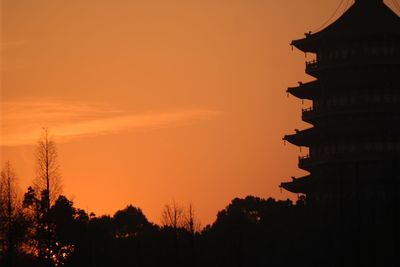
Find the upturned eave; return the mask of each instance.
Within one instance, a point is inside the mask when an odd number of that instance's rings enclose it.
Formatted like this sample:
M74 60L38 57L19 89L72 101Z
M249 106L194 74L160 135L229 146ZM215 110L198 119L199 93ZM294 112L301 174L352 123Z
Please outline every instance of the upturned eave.
M294 96L301 99L305 99L312 100L316 94L317 93L316 90L318 86L318 82L316 81L311 81L313 82L303 83L299 83L299 86L294 87L290 87L287 89L287 93L289 93Z
M293 181L289 182L284 182L280 184L280 187L290 192L295 193L301 193L305 194L310 192L312 189L312 178L310 175L299 178L293 178Z
M297 129L295 134L287 135L284 136L283 140L287 141L292 144L298 146L309 146L313 139L313 134L314 128L308 128L310 129L300 130L302 131L298 130Z
M312 35L306 36L308 37L291 41L291 45L302 51L306 53L308 52L315 53L317 52L317 48L318 46L315 41L313 41Z
M310 32L305 34L305 38L293 40L291 45L304 52L316 53L326 46L334 46L335 43L339 43L357 41L373 37L375 41L380 39L387 40L400 40L400 17L381 1L373 5L367 4L360 2L354 4L339 18L331 24L317 32Z

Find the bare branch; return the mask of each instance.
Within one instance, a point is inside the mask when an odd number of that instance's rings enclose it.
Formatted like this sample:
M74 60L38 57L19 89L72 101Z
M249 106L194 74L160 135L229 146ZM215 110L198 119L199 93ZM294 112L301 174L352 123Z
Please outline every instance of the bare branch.
M192 204L188 204L190 205L186 208L184 216L184 228L189 232L193 234L199 232L201 229L201 224L196 216L195 210Z
M36 177L34 183L35 191L39 193L46 189L49 194L49 204L53 203L57 197L61 192L61 177L59 169L57 149L56 150L56 145L50 134L49 130L47 128L43 128L42 135L38 142L37 147L35 154L36 158Z
M15 213L18 207L18 198L19 190L18 185L17 176L10 162L8 160L4 166L0 174L0 213L7 217L12 217Z
M167 226L176 229L184 226L184 209L173 200L172 203L168 204L165 205L163 210L162 213L162 217L161 219L163 226Z

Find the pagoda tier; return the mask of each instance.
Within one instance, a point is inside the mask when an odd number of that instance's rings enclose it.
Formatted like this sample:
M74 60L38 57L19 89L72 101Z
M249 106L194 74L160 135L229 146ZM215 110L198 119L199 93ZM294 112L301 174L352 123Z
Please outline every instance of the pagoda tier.
M306 194L308 199L313 201L315 197L325 197L331 194L339 194L346 195L351 198L352 193L362 188L355 188L358 186L368 187L371 195L375 189L384 190L399 190L395 186L393 189L393 179L397 172L399 162L399 152L383 152L367 155L361 153L357 156L342 155L342 157L334 156L323 158L314 159L310 158L306 158L303 160L318 161L318 168L312 169L312 174L298 178L292 177L292 181L280 183L280 187L288 191L299 194ZM301 162L299 164L311 164L311 162Z
M372 116L379 120L379 117L384 118L389 115L392 119L399 120L400 118L400 96L393 96L389 94L384 95L376 95L362 101L368 101L371 103L367 105L356 99L358 98L343 98L339 97L335 99L334 97L331 102L324 103L325 105L319 104L319 107L312 107L302 110L302 120L311 124L316 125L321 121L336 120L346 121L350 118L361 118L367 116Z
M285 91L300 99L304 99L313 100L314 106L332 106L335 101L339 103L340 98L347 104L353 103L358 105L362 104L369 105L372 103L368 98L376 96L378 97L383 96L388 99L393 99L388 101L396 101L400 94L400 79L398 79L400 71L400 55L394 64L384 64L379 66L366 64L358 67L354 65L345 65L341 68L332 69L324 75L313 81L305 83L299 82L299 85L295 87L290 87ZM384 101L378 100L383 103Z
M305 72L318 79L305 83L299 82L299 86L287 88L287 92L301 99L307 99L312 101L312 106L302 110L302 120L314 126L304 130L296 130L295 134L286 135L283 139L295 145L309 148L310 154L299 159L299 167L310 172L314 182L318 180L322 174L315 174L315 171L325 166L333 169L346 162L375 160L380 157L384 157L384 153L400 153L400 126L396 122L400 121L400 35L400 21L398 16L381 1L377 0L359 0L335 22L321 31L314 34L307 34L306 38L293 41L292 45L303 51L316 53L316 59L306 63ZM297 180L287 183L284 188L296 193L301 191L298 187L305 188Z
M383 0L366 0L362 1L358 1L345 12L339 19L329 26L319 32L306 34L306 38L295 40L290 43L300 50L306 52L318 53L328 47L355 45L358 43L360 47L360 41L365 42L369 41L374 43L383 42L393 45L399 44L400 36L399 17L383 3Z
M313 81L311 82L305 83L299 82L299 86L295 87L290 87L287 89L287 93L289 93L296 97L300 98L301 99L306 99L311 100L316 97L316 95L320 92L319 85L318 81Z
M324 168L333 170L342 164L369 163L375 163L381 161L389 161L396 157L400 152L400 147L392 141L391 142L381 143L377 142L364 145L357 145L351 146L341 145L331 146L332 150L336 148L337 150L329 154L299 157L298 168L314 173L317 170ZM354 151L348 152L349 151L344 152L338 151L340 149L347 150L354 149ZM306 194L306 191L302 192Z
M389 117L392 119L399 119L400 115L400 93L393 90L371 91L366 91L366 95L356 94L358 93L349 91L347 95L339 92L335 95L329 95L325 97L318 97L313 102L313 106L302 110L302 120L311 124L315 125L322 121L322 123L332 120L338 120L343 121L351 119L364 118L368 116L369 120L372 115L375 120L386 120L385 118Z
M304 176L306 177L296 178L292 177L293 181L291 182L287 182L281 183L280 187L285 189L286 190L296 193L303 193L312 191L312 188L311 188L313 185L311 176Z
M392 122L400 122L400 111L397 107L397 116L390 114L392 116L386 116L384 112L382 116L378 115L369 111L372 115L359 118L348 115L342 117L342 121L334 121L333 120L339 120L341 117L332 118L331 124L329 121L325 121L314 127L303 130L298 130L293 134L284 136L283 140L291 143L297 146L310 147L321 144L342 142L347 140L351 142L358 140L368 140L377 138L388 139L400 136L400 124Z
M292 179L279 185L289 192L305 194L309 229L314 238L304 253L311 253L310 259L314 260L317 255L321 255L320 261L301 264L299 266L388 267L399 266L400 244L400 67L400 18L380 0L356 0L354 4L334 23L317 33L306 34L306 38L293 41L292 45L305 52L315 53L315 59L306 63L305 72L317 79L307 83L299 83L299 86L288 88L287 92L301 99L312 100L312 106L302 110L302 120L311 124L311 128L300 130L296 129L294 134L285 135L283 139L297 146L305 147L306 155L299 157L298 167L308 172L307 176Z
M370 48L363 50L356 46L348 45L347 47L331 48L317 54L317 58L318 59L306 62L305 72L311 76L316 78L320 78L336 70L356 69L359 68L365 69L367 67L374 69L382 69L394 67L399 68L399 62L400 56L399 51L395 47L400 46L400 42L387 43L385 46L371 44Z

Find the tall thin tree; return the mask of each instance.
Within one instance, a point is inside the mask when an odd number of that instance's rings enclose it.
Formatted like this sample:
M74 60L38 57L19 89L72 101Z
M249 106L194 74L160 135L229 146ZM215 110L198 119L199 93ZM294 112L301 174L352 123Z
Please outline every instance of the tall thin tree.
M185 209L184 218L184 228L190 233L191 237L191 265L194 266L196 265L196 252L195 235L200 231L201 227L201 225L196 215L195 210L192 204L189 204L187 208Z
M184 226L184 209L173 200L174 201L170 204L166 204L162 212L162 216L161 220L164 227L167 227L172 228L174 237L175 262L176 266L179 266L179 243L178 230Z
M47 266L52 266L52 257L51 253L52 249L52 225L49 211L50 211L51 206L61 192L61 177L59 167L56 145L52 137L48 128L43 128L42 135L38 142L36 152L36 177L34 183L36 188L36 192L40 194L41 212L41 220L38 224L38 232L43 235L44 240L39 240L40 247L39 252L40 256Z
M0 207L1 235L4 240L5 252L5 261L8 266L13 266L15 250L16 240L13 229L18 207L18 200L17 202L18 193L17 176L11 165L11 164L8 160L4 166L0 174Z
M36 177L34 183L36 192L41 193L45 190L47 194L43 194L46 196L47 195L46 203L47 205L46 209L49 210L51 205L55 201L57 197L61 192L61 182L60 167L58 161L58 155L56 145L52 137L48 128L43 128L42 135L37 144L36 155Z
M196 215L195 209L193 205L191 204L190 204L185 208L184 217L184 227L187 231L193 235L201 230L201 224Z

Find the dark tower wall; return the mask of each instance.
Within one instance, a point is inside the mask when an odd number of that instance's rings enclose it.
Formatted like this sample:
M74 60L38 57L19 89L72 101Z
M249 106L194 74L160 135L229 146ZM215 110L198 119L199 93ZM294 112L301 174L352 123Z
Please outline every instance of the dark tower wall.
M310 266L381 266L385 267L400 266L400 197L400 23L400 18L381 1L375 0L358 0L342 17L322 31L312 34L307 34L306 38L293 41L293 45L302 51L316 53L316 60L306 63L306 73L315 78L314 82L287 89L296 97L312 100L312 107L303 111L302 119L313 126L284 137L285 140L295 145L308 147L310 152L308 156L299 159L299 168L309 171L310 175L282 184L283 188L296 193L304 193L307 197L309 223L313 233L310 237L308 248L315 251L309 262Z

